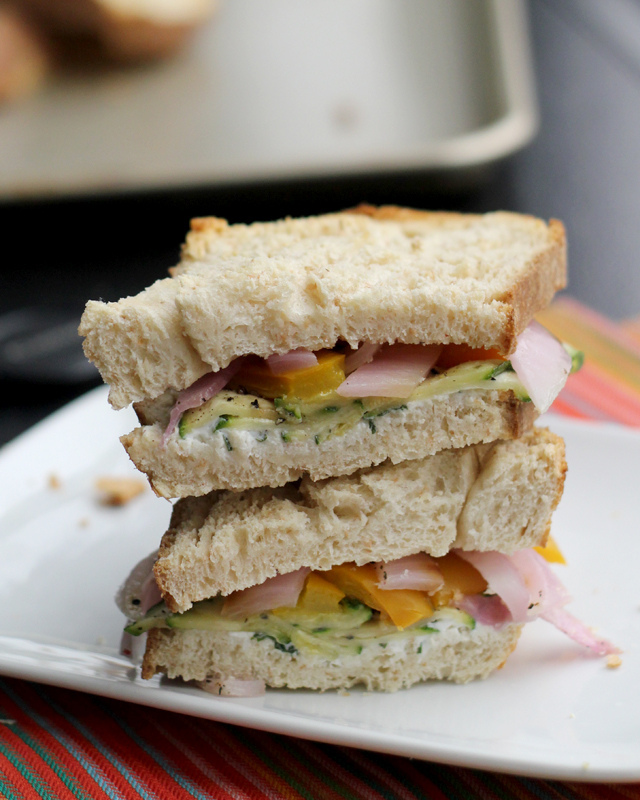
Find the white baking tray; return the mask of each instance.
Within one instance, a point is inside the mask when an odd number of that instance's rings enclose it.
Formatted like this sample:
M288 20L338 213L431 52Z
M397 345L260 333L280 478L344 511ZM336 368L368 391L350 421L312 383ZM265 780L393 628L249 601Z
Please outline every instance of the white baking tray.
M493 162L526 144L536 132L537 115L524 0L225 0L213 18L176 59L154 66L96 74L58 76L38 95L2 110L0 117L0 199L14 199L161 188L206 186L278 179L389 173L408 170L463 171Z

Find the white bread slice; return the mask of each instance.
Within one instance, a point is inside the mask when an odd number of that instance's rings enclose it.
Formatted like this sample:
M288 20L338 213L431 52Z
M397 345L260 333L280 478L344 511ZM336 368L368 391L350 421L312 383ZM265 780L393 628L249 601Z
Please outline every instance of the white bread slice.
M271 641L253 639L251 633L236 633L155 629L149 632L141 677L149 679L157 672L164 672L171 678L181 677L186 680L204 680L209 677L235 677L241 679L262 679L270 687L305 688L319 690L344 689L360 684L366 689L392 692L426 680L449 680L460 683L486 677L503 664L515 647L522 625L510 624L499 630L478 624L473 630L452 627L438 633L405 638L381 648L376 641L363 648L362 654L345 656L332 660L310 653L291 654L275 649Z
M263 357L301 347L313 350L332 347L341 339L356 347L361 341L423 343L465 342L474 347L497 348L506 355L514 349L517 336L566 282L566 250L563 224L505 212L483 215L425 212L389 207L378 209L364 207L352 211L309 218L231 226L216 218L193 220L180 265L165 279L138 295L115 303L88 302L80 327L87 357L97 365L110 390L110 404L119 409L134 401L157 397L168 389L182 390L207 372L220 370L238 356L252 353Z
M385 464L344 477L314 483L307 478L279 489L258 488L241 493L216 492L204 497L183 499L175 505L169 530L164 535L154 569L157 583L170 610L184 612L196 601L262 583L267 578L306 567L323 570L345 562L389 561L421 551L440 557L454 547L470 550L496 550L506 553L546 543L552 514L562 494L566 469L563 439L544 429L536 429L522 439L441 452L426 459Z
M242 490L258 486L282 486L307 474L314 480L351 473L358 469L378 464L388 459L395 463L432 455L440 450L496 440L517 438L531 429L536 413L531 402L520 402L511 391L473 389L409 404L407 409L376 418L374 434L364 420L343 433L317 445L312 437L301 441L283 442L279 436L272 436L262 443L249 433L225 428L225 435L231 451L220 434L182 439L175 435L161 448L161 439L165 423L161 421L139 427L120 438L135 466L146 474L155 493L168 498L199 496L218 489Z

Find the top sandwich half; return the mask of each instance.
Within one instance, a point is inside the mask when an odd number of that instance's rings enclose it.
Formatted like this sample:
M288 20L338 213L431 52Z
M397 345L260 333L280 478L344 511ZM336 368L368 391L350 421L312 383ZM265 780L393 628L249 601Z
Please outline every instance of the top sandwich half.
M532 319L565 283L566 263L563 225L505 212L482 216L364 207L352 211L304 219L231 226L219 219L194 220L179 264L168 277L136 296L113 303L89 302L80 327L87 355L97 364L110 389L111 404L119 408L133 401L141 425L121 439L134 464L147 475L154 490L164 497L199 496L218 489L240 490L260 486L281 486L306 474L314 481L378 464L423 458L444 449L522 436L560 390L572 365L572 356Z
M110 387L109 401L116 408L162 395L167 390L184 390L205 374L223 369L240 356L253 355L263 358L300 349L316 352L343 342L356 349L360 343L467 344L474 348L495 349L506 356L515 349L518 335L566 282L566 244L562 223L502 212L482 216L426 212L390 207L360 209L317 217L233 226L217 218L194 219L180 261L170 277L158 281L138 295L112 303L89 301L80 326L86 352Z

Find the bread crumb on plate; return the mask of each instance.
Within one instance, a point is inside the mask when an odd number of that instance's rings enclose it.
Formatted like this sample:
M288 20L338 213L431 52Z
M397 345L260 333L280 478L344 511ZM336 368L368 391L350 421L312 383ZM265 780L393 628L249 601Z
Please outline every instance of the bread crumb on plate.
M56 473L50 473L47 479L47 485L49 489L53 490L57 490L62 487L62 483L60 479Z
M95 486L101 496L100 501L103 505L114 506L121 506L126 504L139 495L145 490L146 484L143 480L127 477L113 477L105 476L98 478L95 482Z

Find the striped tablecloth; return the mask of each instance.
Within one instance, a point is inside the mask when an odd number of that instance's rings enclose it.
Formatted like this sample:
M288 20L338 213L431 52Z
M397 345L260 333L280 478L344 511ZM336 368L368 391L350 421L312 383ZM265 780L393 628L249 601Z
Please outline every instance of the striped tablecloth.
M463 798L558 798L632 798L640 800L640 784L604 785L537 780L452 767L289 738L55 688L0 677L0 796L10 799L123 798L217 798L328 799ZM586 352L587 360L583 370L573 377L554 406L554 411L580 418L614 421L640 427L640 321L617 325L568 298L562 298L538 318L555 333Z

